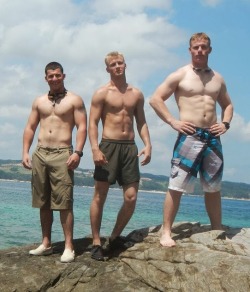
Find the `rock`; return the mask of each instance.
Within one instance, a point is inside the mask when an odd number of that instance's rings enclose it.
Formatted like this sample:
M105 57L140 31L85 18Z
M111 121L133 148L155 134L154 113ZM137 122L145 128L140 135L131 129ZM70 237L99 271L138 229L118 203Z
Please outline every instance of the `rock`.
M74 240L75 251L77 256L75 262L68 264L59 263L64 246L63 242L53 244L54 253L50 256L39 257L29 256L28 251L36 246L35 245L9 249L0 251L0 274L1 286L0 291L6 292L33 291L65 292L69 291L80 292L90 291L107 292L133 291L150 292L157 291L208 292L246 292L250 291L250 228L232 228L224 226L224 231L210 231L210 226L197 223L183 222L173 225L173 236L176 241L177 245L171 248L164 248L160 246L159 241L161 226L151 227L133 231L125 238L129 241L136 242L134 246L122 251L109 252L107 261L100 262L90 259L91 237ZM108 238L102 238L103 246L107 247Z

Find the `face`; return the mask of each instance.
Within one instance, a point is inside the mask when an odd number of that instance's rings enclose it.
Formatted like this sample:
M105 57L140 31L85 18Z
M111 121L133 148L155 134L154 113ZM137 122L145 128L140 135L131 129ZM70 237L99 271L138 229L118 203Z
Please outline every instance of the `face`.
M65 73L64 75L58 67L57 69L53 70L48 70L46 76L45 75L45 80L47 81L49 86L52 91L56 91L62 89L64 87L64 83Z
M196 67L200 67L205 66L207 65L208 57L208 56L212 50L213 49L209 46L209 42L207 40L203 39L196 39L191 42L191 45L189 49L190 52L192 57L192 62Z
M108 60L108 64L106 68L107 72L114 76L119 76L124 74L126 66L125 62L123 57L119 56L115 57L110 57Z

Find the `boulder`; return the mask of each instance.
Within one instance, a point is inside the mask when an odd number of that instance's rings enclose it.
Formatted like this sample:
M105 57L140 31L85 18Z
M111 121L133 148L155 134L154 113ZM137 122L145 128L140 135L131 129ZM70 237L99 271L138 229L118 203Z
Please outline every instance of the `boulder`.
M135 244L126 250L108 251L108 238L102 238L102 242L107 252L106 260L101 263L90 258L91 237L82 238L74 240L76 256L75 262L67 264L60 263L60 256L63 252L64 242L53 243L53 254L49 256L38 257L29 255L28 251L37 245L33 245L9 249L0 251L0 269L1 291L8 292L30 291L86 292L84 291L99 292L142 291L142 292L165 291L198 292L221 292L250 292L250 228L232 228L225 226L223 231L216 230L211 231L209 225L201 225L197 222L182 222L173 225L173 237L176 241L176 246L169 248L161 246L159 242L161 231L161 226L151 227L133 231L125 239Z

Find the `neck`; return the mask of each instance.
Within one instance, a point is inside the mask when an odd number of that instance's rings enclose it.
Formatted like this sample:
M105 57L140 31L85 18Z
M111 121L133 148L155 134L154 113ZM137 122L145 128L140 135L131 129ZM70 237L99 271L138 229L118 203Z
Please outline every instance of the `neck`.
M124 76L123 78L111 79L110 84L111 82L111 85L116 87L119 91L123 93L126 92L128 85L126 81L126 79Z
M211 67L210 69L207 64L202 65L193 63L194 64L191 64L192 69L196 72L209 72L211 71Z
M67 92L67 91L64 87L58 90L51 90L51 88L48 94L50 96L56 96L60 94L66 94Z
M203 69L208 68L208 62L204 60L204 62L200 62L192 61L191 66L196 68L200 68Z
M56 102L60 99L64 98L66 96L67 92L67 91L64 87L63 90L61 90L57 92L53 92L49 91L48 93L48 97L51 102L52 102L52 106L55 106Z

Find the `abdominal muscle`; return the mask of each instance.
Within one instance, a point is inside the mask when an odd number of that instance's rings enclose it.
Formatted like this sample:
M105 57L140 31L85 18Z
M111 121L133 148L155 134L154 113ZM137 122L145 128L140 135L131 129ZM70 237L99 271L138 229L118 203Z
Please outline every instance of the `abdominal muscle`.
M106 139L121 140L134 140L135 134L134 135L133 124L133 117L132 119L129 115L122 113L118 113L120 114L108 114L103 122L103 129L102 138Z
M60 118L56 117L56 119L54 116L54 120L49 119L41 120L40 129L38 137L38 144L47 147L53 148L61 146L71 146L72 144L72 129L69 122L63 122Z
M205 96L182 97L179 98L178 104L179 108L180 120L192 123L196 126L199 127L203 128L207 128L211 126L216 123L217 118L216 115L216 111L215 102L211 97L204 95Z

